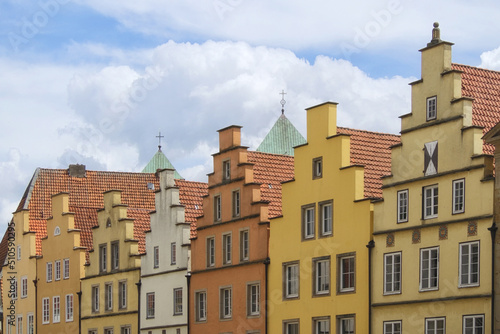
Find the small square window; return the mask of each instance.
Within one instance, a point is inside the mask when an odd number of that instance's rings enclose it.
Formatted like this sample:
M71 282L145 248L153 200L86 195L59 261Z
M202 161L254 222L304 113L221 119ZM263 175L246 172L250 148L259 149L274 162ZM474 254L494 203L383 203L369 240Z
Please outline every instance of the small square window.
M323 172L323 170L322 157L318 157L313 159L313 167L312 165L313 171L313 179L315 179L322 178Z
M426 119L427 121L436 119L437 115L437 98L438 97L435 96L427 98L426 105Z
M463 333L466 334L472 333L477 334L484 334L485 332L484 315L468 315L463 317Z

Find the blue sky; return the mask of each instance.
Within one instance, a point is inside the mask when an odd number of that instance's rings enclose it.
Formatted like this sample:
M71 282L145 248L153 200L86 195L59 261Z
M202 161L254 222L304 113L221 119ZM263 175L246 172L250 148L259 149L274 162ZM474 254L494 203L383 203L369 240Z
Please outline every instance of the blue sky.
M140 171L156 151L158 130L164 135L163 150L185 179L204 181L212 168L211 154L217 151L217 130L232 124L243 125L243 144L255 149L279 116L282 88L287 92L286 115L305 136L305 108L327 101L339 102L338 125L376 131L398 133L400 115L410 112L410 88L407 84L420 76L420 49L430 41L433 21L440 21L442 39L454 42L453 61L500 71L500 41L498 37L500 5L497 1L406 0L338 2L325 0L300 1L228 0L193 1L163 0L125 1L103 0L7 0L0 3L0 124L0 227L9 220L36 168L67 168L69 163L82 163L93 170Z

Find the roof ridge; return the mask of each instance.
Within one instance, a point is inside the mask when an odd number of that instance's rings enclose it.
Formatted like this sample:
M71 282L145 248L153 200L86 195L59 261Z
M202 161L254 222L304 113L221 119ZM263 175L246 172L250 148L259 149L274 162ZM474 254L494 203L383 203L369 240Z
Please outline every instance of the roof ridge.
M367 130L357 129L345 127L337 126L337 129L342 129L354 131L368 133L374 134L383 135L393 136L399 138L401 137L401 135L389 133L382 132L376 131Z
M475 69L488 72L492 72L498 74L500 74L500 71L498 71L490 69L474 66L464 64L456 63L452 63L452 66L458 66L465 67L473 69Z

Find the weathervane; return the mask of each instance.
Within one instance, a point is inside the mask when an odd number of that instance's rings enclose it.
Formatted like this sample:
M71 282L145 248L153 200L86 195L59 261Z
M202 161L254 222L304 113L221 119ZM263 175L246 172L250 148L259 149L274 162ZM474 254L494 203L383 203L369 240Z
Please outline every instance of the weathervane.
M159 131L159 135L155 137L159 139L159 143L158 148L160 152L161 150L161 138L163 138L165 137L161 135L161 131Z
M282 95L282 99L281 99L280 103L282 106L282 116L284 113L284 106L286 103L285 98L284 100L284 95L288 94L284 92L284 91L283 89L281 93L278 94Z

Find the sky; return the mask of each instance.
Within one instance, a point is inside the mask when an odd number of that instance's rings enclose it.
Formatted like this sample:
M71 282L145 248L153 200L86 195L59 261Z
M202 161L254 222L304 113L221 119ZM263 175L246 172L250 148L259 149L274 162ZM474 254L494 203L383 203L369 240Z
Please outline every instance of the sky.
M463 0L371 0L343 1L321 0L195 0L2 0L0 8L0 228L10 220L37 167L67 169L69 164L85 164L88 170L140 172L158 149L158 133L162 134L162 151L186 180L207 181L207 174L213 170L211 154L218 151L218 129L233 125L242 125L242 144L255 150L281 113L280 92L285 91L285 114L301 133L306 137L306 108L328 101L338 102L338 125L381 132L399 133L401 115L410 112L410 82L420 78L420 50L430 41L433 22L440 22L441 39L454 43L453 62L500 70L500 3L496 0L467 1Z

